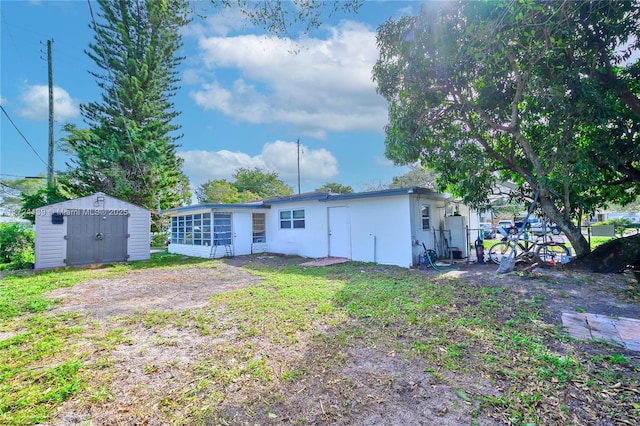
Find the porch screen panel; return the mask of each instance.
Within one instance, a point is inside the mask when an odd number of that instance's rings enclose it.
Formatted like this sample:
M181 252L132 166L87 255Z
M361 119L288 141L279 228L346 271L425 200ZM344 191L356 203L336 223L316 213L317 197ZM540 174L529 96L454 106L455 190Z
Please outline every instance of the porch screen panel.
M220 213L216 212L213 216L213 230L214 236L213 241L213 245L219 246L220 245L231 245L232 238L231 231L232 233L231 213L224 212Z

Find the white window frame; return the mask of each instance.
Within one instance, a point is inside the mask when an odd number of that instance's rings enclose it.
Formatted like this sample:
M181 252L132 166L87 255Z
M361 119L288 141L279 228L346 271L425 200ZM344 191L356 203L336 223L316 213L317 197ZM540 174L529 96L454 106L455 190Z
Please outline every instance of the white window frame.
M171 217L171 243L175 244L198 245L202 245L206 246L210 244L211 236L210 213L193 214L176 216Z
M429 204L422 204L420 207L420 222L421 228L423 231L427 231L431 229L431 205ZM425 226L425 221L426 219L427 224L426 228ZM424 213L426 209L427 215L424 214Z
M266 243L266 213L252 213L252 239L253 243ZM256 221L256 217L258 217L260 221Z
M306 225L306 214L304 209L284 209L279 211L279 229L305 229Z

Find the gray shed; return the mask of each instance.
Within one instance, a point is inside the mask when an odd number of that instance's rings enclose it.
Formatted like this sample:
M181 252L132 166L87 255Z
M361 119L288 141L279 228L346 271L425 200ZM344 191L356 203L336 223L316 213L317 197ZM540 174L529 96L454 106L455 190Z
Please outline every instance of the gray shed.
M42 269L69 266L141 260L148 260L150 256L150 211L146 209L101 193L95 194L38 208L35 212L35 269Z

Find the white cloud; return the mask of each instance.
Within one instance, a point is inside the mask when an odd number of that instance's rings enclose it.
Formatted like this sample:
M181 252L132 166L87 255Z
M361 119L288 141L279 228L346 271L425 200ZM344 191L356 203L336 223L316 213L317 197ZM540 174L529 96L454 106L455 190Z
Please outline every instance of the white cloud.
M393 167L395 163L391 160L383 156L375 156L374 159L375 163L380 166L385 167Z
M216 151L208 151L198 150L182 152L177 154L184 159L184 170L193 182L199 185L209 180L222 179L232 180L233 173L239 168L252 168L257 167L269 172L274 171L278 173L280 179L292 186L297 182L297 142L274 141L276 142L264 144L261 154L253 156L240 152L234 152L226 150ZM312 184L324 182L338 174L338 163L335 157L326 149L311 149L304 145L300 145L300 160L301 182Z
M219 111L232 118L253 123L269 123L278 122L291 124L302 134L323 138L328 131L381 130L387 119L387 106L382 97L377 95L371 73L378 54L375 42L375 32L361 24L345 21L338 26L329 29L329 39L309 38L296 43L282 38L251 35L242 35L234 37L199 37L199 46L202 63L206 69L201 74L217 70L218 80L210 80L189 93L193 100L205 109ZM227 75L236 70L236 75L225 81L220 80L221 69L226 69Z
M328 150L324 149L312 150L303 145L300 145L300 170L301 180L305 182L311 182L324 181L337 175L338 173L338 167L337 160ZM270 144L266 144L263 148L261 156L267 168L278 171L281 179L288 182L292 182L297 180L297 144L293 142L276 141Z
M49 112L49 101L48 86L44 85L34 85L30 86L26 86L19 97L20 107L17 113L24 118L35 121L47 120ZM77 100L71 98L67 91L57 86L53 86L54 104L54 118L58 121L64 121L68 119L78 117L80 113Z
M195 10L196 14L207 15L204 19L200 17L193 20L192 23L182 30L182 36L206 36L212 34L222 36L226 36L230 33L236 31L246 29L248 25L247 18L238 7L225 8L218 13L215 13L204 6L203 11ZM194 6L201 6L203 5L194 1Z

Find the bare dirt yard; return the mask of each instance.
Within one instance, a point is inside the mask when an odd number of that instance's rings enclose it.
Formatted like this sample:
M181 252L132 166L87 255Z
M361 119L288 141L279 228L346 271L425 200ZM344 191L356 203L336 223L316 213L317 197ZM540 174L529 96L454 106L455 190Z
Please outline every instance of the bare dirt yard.
M198 373L206 366L200 361L212 356L222 357L219 348L230 335L201 333L192 327L181 327L180 321L162 323L162 316L182 311L182 316L197 315L213 295L256 285L261 280L249 267L256 264L284 265L301 263L304 259L273 256L232 258L213 267L201 263L186 269L144 269L132 271L119 278L99 278L68 288L56 289L49 296L61 300L55 312L76 312L85 316L104 345L113 342L106 362L102 351L96 350L91 363L108 362L104 377L98 368L91 392L95 396L104 382L110 383L100 399L73 398L62 405L53 423L57 425L135 425L190 424L187 413L193 413L192 400L203 401L203 416L195 423L215 425L295 424L384 425L493 425L509 423L509 419L486 408L479 416L477 397L507 392L506 383L498 385L479 375L430 370L425 362L396 353L387 345L346 345L330 355L309 336L298 336L294 344L274 343L260 336L253 336L250 350L264 359L276 379L267 387L256 388L241 380L227 384L214 395L198 395ZM537 279L532 279L532 274L496 274L497 265L459 265L451 274L471 286L503 288L527 298L537 297L547 308L543 322L548 326L560 326L562 312L583 311L613 316L640 318L640 306L624 296L629 289L629 277L614 275L596 275L550 270L536 271ZM632 418L621 414L616 422L597 415L599 400L587 401L586 396L577 392L566 392L555 408L567 411L564 424L634 424ZM640 374L640 353L617 347L584 343L583 350L595 354L622 353L634 368L627 369L627 374ZM294 380L284 380L284 371L292 371L291 365L297 363L302 374ZM430 280L441 272L415 271ZM144 321L132 320L142 312L154 312ZM362 269L386 269L375 265L361 265ZM333 333L330 328L314 331L322 333ZM223 364L232 368L234 359Z

